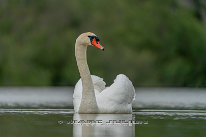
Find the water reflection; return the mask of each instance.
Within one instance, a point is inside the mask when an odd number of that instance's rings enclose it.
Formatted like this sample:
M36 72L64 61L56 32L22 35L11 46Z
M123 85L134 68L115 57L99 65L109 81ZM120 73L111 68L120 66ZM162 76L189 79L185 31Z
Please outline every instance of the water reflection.
M126 122L133 120L132 114L74 114L73 120L75 124L73 124L73 137L126 137L124 136L130 137L134 137L135 135L135 125Z

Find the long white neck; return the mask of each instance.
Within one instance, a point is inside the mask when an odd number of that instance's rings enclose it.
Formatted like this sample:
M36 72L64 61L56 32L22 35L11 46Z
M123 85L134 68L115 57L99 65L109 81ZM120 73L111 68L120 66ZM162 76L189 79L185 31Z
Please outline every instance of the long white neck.
M98 108L95 95L94 88L90 73L89 68L87 62L87 58L86 53L87 49L87 45L82 45L77 41L76 40L75 49L75 53L77 64L80 74L82 82L83 91L82 92L82 97L78 113L98 113Z

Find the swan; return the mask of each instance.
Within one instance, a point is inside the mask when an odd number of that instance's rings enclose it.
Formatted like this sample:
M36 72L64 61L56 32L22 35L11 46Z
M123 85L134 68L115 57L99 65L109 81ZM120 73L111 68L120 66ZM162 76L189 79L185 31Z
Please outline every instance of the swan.
M75 86L74 91L73 97L73 101L74 109L75 113L132 113L132 102L134 101L135 97L135 91L134 87L132 83L128 78L128 77L123 74L119 74L114 81L114 83L109 87L105 87L106 83L104 82L102 78L99 77L94 75L90 75L90 71L87 62L87 55L86 57L87 46L91 46L89 45L95 46L100 49L104 51L104 47L100 45L99 40L99 39L95 34L90 32L85 32L87 33L83 33L76 39L75 48L75 55L79 72L81 77L80 79Z

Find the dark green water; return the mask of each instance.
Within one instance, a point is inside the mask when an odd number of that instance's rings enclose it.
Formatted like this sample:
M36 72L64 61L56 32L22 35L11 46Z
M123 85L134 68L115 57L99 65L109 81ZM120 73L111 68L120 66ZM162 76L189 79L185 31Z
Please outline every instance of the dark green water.
M85 137L89 136L94 137L125 137L123 136L131 137L205 137L206 133L206 110L148 110L150 109L142 110L136 110L132 115L118 114L108 114L94 115L90 114L78 116L74 115L72 109L7 109L1 109L0 114L0 136L3 137L71 137L78 137L80 136ZM79 125L71 124L71 121L75 119L93 120L95 119L108 121L109 120L124 120L133 119L134 124L130 125L126 125L115 123L108 125L96 125L98 124Z

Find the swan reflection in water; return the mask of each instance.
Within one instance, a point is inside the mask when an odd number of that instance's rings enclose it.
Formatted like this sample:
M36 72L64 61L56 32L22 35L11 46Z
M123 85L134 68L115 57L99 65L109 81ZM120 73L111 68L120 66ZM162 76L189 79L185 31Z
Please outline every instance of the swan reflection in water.
M133 120L132 114L79 114L75 113L73 119L74 122L73 127L73 137L105 137L126 137L124 136L130 137L134 137L135 135L135 125L129 122L129 121Z

